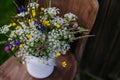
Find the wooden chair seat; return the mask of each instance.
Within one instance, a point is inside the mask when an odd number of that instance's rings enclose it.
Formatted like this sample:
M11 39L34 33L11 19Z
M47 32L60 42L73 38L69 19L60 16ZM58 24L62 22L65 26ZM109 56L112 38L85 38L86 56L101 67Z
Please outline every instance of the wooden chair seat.
M48 77L44 79L38 79L41 80L73 80L74 76L75 72L76 74L77 65L76 61L73 55L69 53L67 55L58 57L56 60L56 65L53 73ZM0 67L0 80L39 80L37 79L36 79L30 76L27 71L26 69L26 65L25 64L21 64L17 62L16 58L13 56L11 57L1 66ZM67 62L67 65L64 69L61 65L61 61L62 62L65 61Z

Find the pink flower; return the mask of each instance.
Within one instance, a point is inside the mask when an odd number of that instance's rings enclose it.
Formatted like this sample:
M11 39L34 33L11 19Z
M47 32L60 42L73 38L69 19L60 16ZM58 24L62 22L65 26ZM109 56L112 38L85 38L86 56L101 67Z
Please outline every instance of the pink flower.
M38 46L37 49L37 51L40 51L42 48L42 46Z
M10 52L12 48L12 44L8 44L4 49L6 53L9 53Z
M72 29L76 30L78 27L77 23L76 25L75 23L72 27Z

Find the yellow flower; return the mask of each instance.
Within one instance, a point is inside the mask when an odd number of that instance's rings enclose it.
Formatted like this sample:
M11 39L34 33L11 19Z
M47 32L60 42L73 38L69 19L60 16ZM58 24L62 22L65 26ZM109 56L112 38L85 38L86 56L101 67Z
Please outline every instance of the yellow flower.
M39 5L36 5L37 10L39 7Z
M21 43L19 47L22 48L23 47Z
M57 27L55 28L60 28L62 26L59 24L54 25Z
M50 23L47 23L49 24L45 24L48 26L50 26Z
M33 37L31 35L27 35L27 38L30 39Z
M30 12L30 8L28 8L28 12Z
M39 17L42 18L42 16Z
M12 26L12 23L8 24L11 26Z
M45 40L41 40L39 41L43 43L44 41Z
M61 56L61 54L62 53L58 52L56 54L57 57Z
M62 63L62 67L65 68L67 65L66 61L63 61Z
M36 15L36 14L35 10L32 10L32 16L35 17Z
M16 23L12 23L13 26L16 26Z
M28 18L28 23L32 22L33 20L33 18L29 19Z
M42 11L45 9L42 7L41 10Z
M50 22L46 20L44 20L43 23L44 25L49 26L50 26Z
M14 51L15 48L13 46L11 50Z
M49 21L45 20L43 20L43 24L45 24L45 25L49 23Z
M11 25L9 26L16 26L16 23L14 22L9 24Z
M20 26L15 27L18 29L19 29L22 27Z
M31 19L28 19L28 23L32 22L31 21Z

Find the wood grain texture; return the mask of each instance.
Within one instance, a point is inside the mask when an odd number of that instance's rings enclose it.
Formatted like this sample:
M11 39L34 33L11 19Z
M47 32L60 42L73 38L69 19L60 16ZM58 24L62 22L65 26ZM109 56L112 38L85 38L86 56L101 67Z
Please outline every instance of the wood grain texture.
M98 76L104 79L105 80L120 80L116 78L120 78L120 4L120 0L98 0L99 2L100 7L99 8L99 12L97 17L95 23L94 27L91 33L96 35L97 36L93 38L88 40L87 45L85 49L86 49L83 56L81 64L82 71L84 69L91 74Z
M36 79L30 76L27 71L26 69L26 65L24 63L24 65L17 62L16 58L12 56L12 57L7 60L1 67L0 65L0 80L73 80L74 77L76 72L77 66L77 64L73 55L69 53L65 56L61 56L56 59L56 66L53 73L47 78L43 79ZM65 68L62 67L61 64L62 61L66 61L67 63L67 67Z

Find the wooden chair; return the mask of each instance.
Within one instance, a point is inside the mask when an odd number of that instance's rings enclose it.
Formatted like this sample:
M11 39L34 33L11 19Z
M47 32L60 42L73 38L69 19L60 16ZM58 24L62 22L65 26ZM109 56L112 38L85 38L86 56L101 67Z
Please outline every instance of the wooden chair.
M64 14L68 12L71 12L78 16L78 18L79 24L87 29L89 29L90 32L91 30L93 25L98 11L99 5L97 0L52 0L52 6L56 6L56 7L60 8L61 13ZM86 39L82 40L80 40L75 44L77 44L76 46L75 53L76 59L77 59L79 60L82 55L83 49L85 47L83 47L85 44ZM87 34L89 34L88 32Z
M91 30L95 20L97 14L98 8L98 1L96 0L52 0L52 6L56 6L56 7L60 8L62 14L69 12L71 12L77 15L78 16L79 24L82 26L86 26L84 27ZM82 55L82 52L84 47L83 47L85 44L85 40L79 40L77 43L75 51L75 53L71 54L71 52L67 52L69 53L67 55L58 57L56 61L57 66L55 68L54 72L49 77L44 79L39 79L41 80L73 80L76 74L77 70L77 61L79 61ZM1 66L0 67L0 80L38 80L38 79L32 78L27 72L25 65L21 64L18 63L15 57L11 56L13 57L11 57ZM67 67L65 68L61 67L61 62L65 60L66 62L67 60ZM43 5L43 1L45 0L39 0L41 5Z
M79 24L89 30L89 31L88 33L84 33L83 35L85 34L89 34L89 33L91 30L94 24L98 11L99 7L98 0L59 0L61 1L57 0L53 0L52 5L52 6L56 6L56 7L60 8L62 14L64 14L68 12L71 12L78 16L78 18ZM85 39L79 40L75 43L74 44L75 50L73 54L73 55L75 58L77 62L77 70L75 74L72 76L76 76L75 77L74 79L76 80L80 80L79 77L79 73L78 69L79 67L79 63L81 59L83 52L87 39L86 37ZM75 61L70 61L73 62Z

